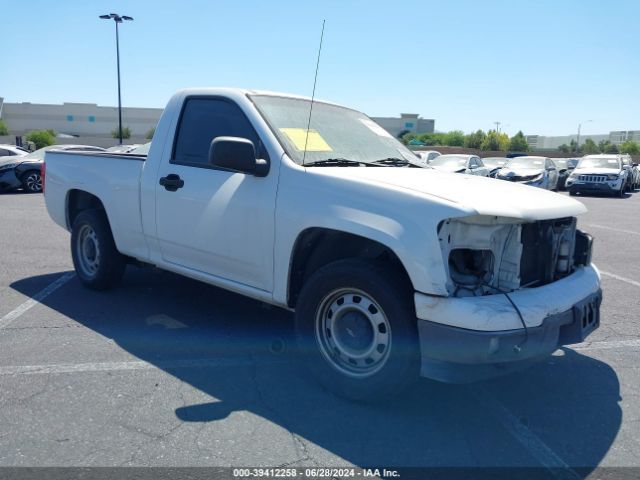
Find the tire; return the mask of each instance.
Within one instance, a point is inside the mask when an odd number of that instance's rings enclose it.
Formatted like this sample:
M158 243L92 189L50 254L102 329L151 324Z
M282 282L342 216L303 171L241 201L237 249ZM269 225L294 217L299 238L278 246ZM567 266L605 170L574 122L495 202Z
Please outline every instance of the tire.
M21 180L24 190L29 193L42 193L42 183L41 172L37 170L30 170L21 175Z
M343 397L360 402L374 402L386 400L398 394L414 380L418 378L420 361L417 325L412 296L413 289L400 274L379 264L354 259L335 261L318 270L305 283L298 299L295 317L297 342L300 354L308 368L325 388Z
M574 190L569 190L570 197L571 196L576 196L577 192Z
M71 238L71 250L74 266L77 274L83 284L90 289L101 290L110 288L118 284L122 277L126 266L126 258L117 250L106 214L103 210L86 210L78 214L73 223Z
M626 189L624 185L623 185L618 192L618 197L620 198L624 198L625 196L625 191Z

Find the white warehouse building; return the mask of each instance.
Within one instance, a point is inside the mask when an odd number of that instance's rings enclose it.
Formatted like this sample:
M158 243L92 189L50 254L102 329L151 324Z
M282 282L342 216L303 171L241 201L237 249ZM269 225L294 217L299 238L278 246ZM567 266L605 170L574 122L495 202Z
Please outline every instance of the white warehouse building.
M32 130L42 130L51 129L60 134L70 135L76 137L99 137L112 138L111 132L118 128L118 107L100 106L96 104L84 103L40 104L33 104L29 102L15 103L4 102L0 97L0 117L5 123L11 135L23 135ZM122 122L123 128L128 127L131 131L132 137L143 138L157 123L162 112L161 108L142 108L122 107Z
M28 102L16 103L4 102L0 96L0 119L4 120L11 136L21 136L32 130L42 130L51 129L58 133L76 137L103 138L102 144L112 142L112 131L118 127L118 108L87 103L37 104ZM134 139L144 139L149 130L155 127L164 109L158 108L144 108L122 107L122 128L129 127ZM398 117L375 117L371 118L396 138L403 131L414 133L434 133L435 120L420 118L418 114L403 113Z

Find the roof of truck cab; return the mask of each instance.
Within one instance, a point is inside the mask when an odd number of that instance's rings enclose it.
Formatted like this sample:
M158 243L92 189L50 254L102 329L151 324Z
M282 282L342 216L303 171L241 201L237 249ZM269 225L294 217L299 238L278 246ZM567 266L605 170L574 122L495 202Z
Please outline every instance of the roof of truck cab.
M244 96L249 95L256 95L280 97L311 101L311 97L307 96L289 93L254 89L250 89L231 87L194 87L183 89L178 92L187 95L212 95L229 96L240 95ZM343 105L322 99L314 98L314 102L318 102L342 107L346 107Z

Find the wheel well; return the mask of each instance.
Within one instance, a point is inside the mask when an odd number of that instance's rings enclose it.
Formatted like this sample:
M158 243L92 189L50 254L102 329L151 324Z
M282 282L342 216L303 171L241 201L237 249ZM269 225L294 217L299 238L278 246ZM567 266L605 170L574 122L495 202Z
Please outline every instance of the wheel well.
M67 222L70 228L71 228L78 214L85 210L92 209L96 209L105 210L104 206L99 198L94 195L84 191L78 190L72 190L68 193L67 202Z
M374 260L388 265L390 269L397 270L410 289L412 285L408 274L402 263L394 252L388 247L376 241L357 235L340 231L323 228L310 228L300 234L295 244L290 267L287 301L289 307L295 307L300 291L306 280L318 269L334 261L350 258L360 258Z

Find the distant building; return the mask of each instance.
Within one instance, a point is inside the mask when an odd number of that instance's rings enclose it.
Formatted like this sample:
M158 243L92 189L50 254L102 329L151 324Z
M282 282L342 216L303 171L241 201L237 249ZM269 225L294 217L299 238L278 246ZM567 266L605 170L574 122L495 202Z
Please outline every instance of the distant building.
M56 133L80 137L112 137L111 132L118 127L118 108L87 103L37 104L28 102L16 103L6 103L0 96L0 119L4 120L11 135L23 135L32 130L53 129ZM407 131L418 134L434 132L435 120L420 118L418 114L403 113L399 117L378 117L372 119L396 138L400 132ZM148 131L155 127L164 109L158 108L146 108L122 107L122 125L131 129L132 137L143 138Z
M556 150L563 144L569 145L573 141L577 141L577 134L572 135L560 136L551 136L529 135L525 136L527 142L532 150ZM640 143L640 130L633 130L631 131L612 131L607 134L581 134L579 142L582 146L587 139L590 139L597 144L603 141L608 141L615 145L620 145L628 140L633 140Z
M372 119L388 132L396 138L401 132L406 131L417 134L428 133L434 133L435 120L431 119L424 119L419 117L419 114L401 113L399 118L397 117L372 117Z
M102 137L111 137L111 131L118 128L118 107L110 107L87 103L39 104L33 104L28 102L18 103L6 103L0 97L0 118L5 121L11 135L23 135L31 130L52 129L58 133L75 136ZM162 112L161 108L142 108L122 107L122 126L130 128L133 137L144 137L149 130L156 126Z

